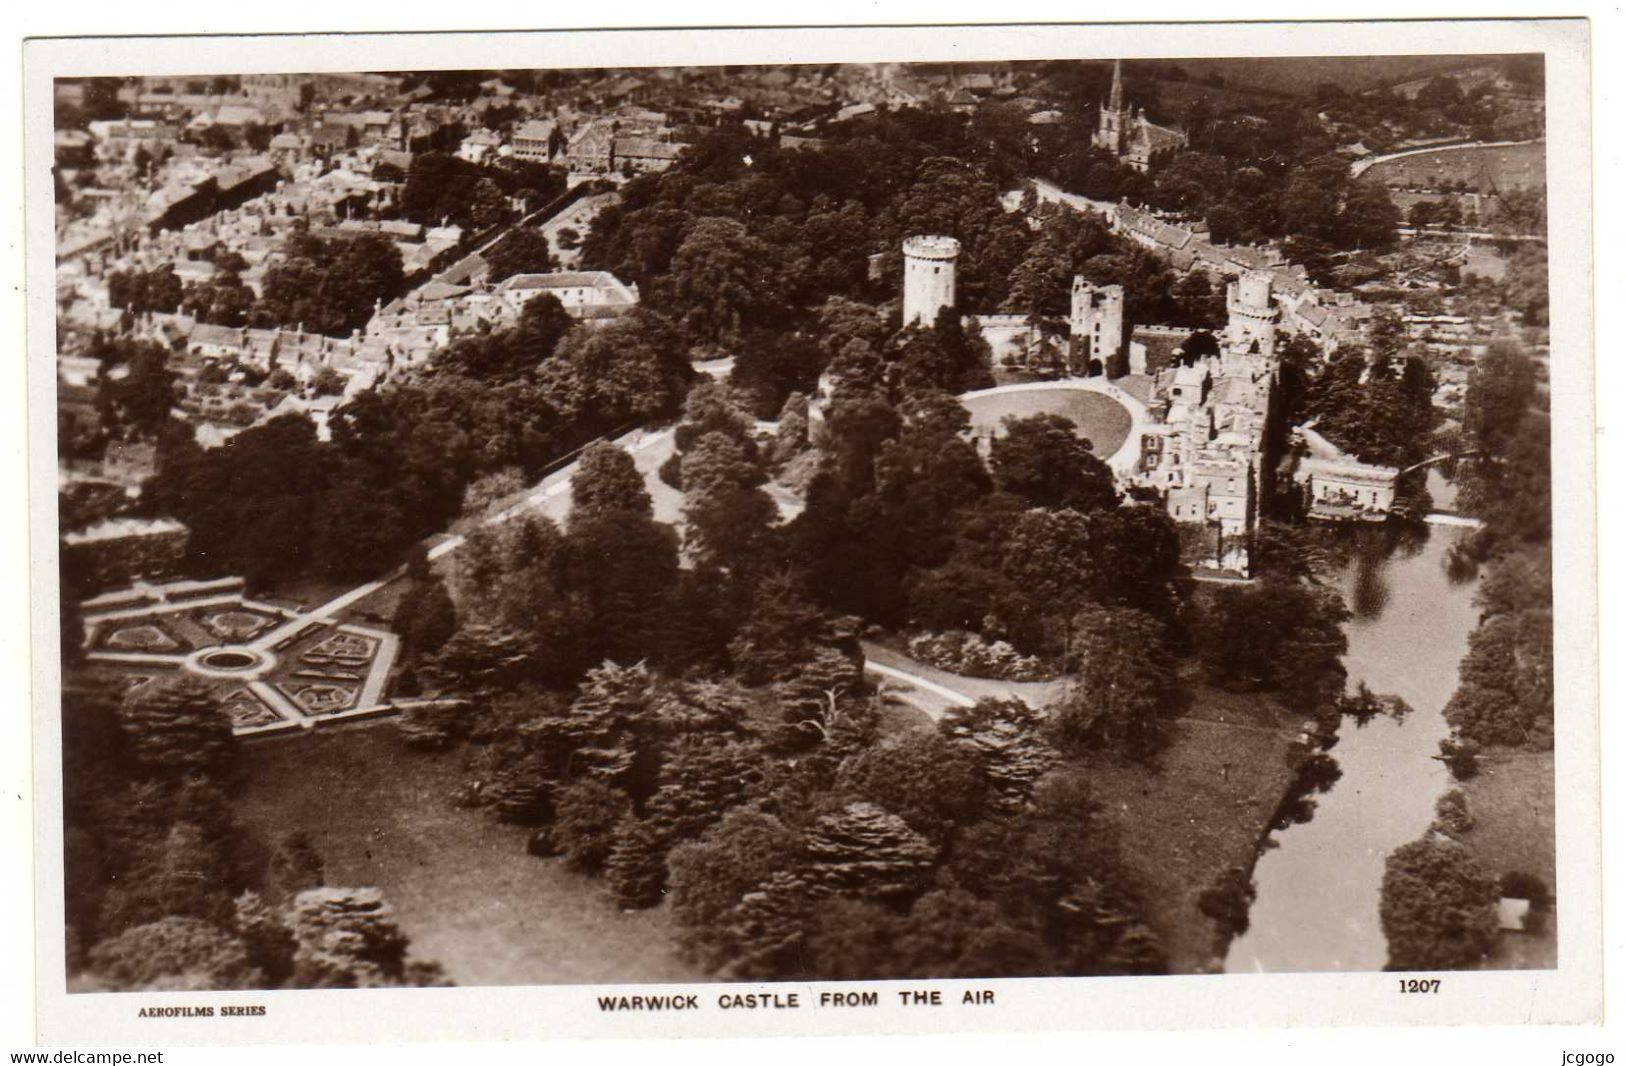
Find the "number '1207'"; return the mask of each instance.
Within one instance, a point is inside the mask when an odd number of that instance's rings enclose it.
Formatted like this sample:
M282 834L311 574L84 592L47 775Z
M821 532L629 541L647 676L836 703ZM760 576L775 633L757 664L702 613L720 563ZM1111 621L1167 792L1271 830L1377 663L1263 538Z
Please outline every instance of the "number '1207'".
M1401 978L1399 982L1401 993L1438 993L1441 986L1441 979L1407 979Z

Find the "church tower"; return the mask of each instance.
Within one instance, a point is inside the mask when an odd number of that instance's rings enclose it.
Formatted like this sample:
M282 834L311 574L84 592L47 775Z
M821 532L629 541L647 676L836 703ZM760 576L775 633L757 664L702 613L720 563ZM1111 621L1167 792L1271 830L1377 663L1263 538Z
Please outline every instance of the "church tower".
M1113 78L1108 102L1101 107L1098 115L1097 128L1092 139L1093 146L1119 155L1123 153L1129 122L1129 111L1124 101L1120 59L1114 61Z

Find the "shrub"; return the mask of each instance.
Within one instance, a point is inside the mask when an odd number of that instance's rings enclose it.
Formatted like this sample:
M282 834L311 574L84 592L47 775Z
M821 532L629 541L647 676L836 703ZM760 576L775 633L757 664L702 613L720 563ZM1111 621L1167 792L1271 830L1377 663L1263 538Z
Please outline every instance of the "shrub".
M1468 807L1465 795L1458 789L1451 789L1440 796L1436 804L1434 828L1445 835L1458 839L1473 828L1474 822Z
M602 869L614 845L617 827L630 812L630 805L625 795L618 790L595 780L584 779L572 783L558 794L555 802L557 814L554 829L558 846L571 865L585 872L596 873Z
M990 642L978 634L959 631L952 631L941 634L923 634L910 640L908 649L913 657L932 666L965 676L1014 681L1034 681L1047 679L1053 675L1037 657L1021 655L1011 644L1001 640Z

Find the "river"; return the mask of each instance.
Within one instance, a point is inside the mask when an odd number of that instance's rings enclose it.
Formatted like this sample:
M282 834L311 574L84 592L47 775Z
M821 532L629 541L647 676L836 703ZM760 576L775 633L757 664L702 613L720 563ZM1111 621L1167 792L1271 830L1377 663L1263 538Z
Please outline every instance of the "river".
M1403 720L1380 716L1362 725L1345 717L1331 753L1343 773L1327 792L1316 797L1312 819L1277 832L1255 869L1257 898L1250 912L1250 930L1232 943L1225 968L1230 972L1374 971L1385 966L1387 954L1378 911L1385 858L1397 847L1420 837L1432 820L1435 800L1448 786L1448 770L1432 757L1448 731L1441 712L1455 688L1459 663L1478 616L1472 602L1476 581L1452 583L1443 564L1449 548L1468 531L1430 526L1424 544L1380 545L1382 530L1358 532L1368 543L1343 573L1345 596L1356 616L1347 624L1349 685L1364 680L1374 692L1401 696L1413 709ZM1448 486L1431 486L1436 499L1448 495Z

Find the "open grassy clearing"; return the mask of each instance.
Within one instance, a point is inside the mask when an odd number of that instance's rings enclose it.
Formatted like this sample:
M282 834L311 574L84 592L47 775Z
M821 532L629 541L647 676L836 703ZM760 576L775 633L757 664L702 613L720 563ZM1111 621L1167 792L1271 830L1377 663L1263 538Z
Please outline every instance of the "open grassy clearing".
M452 807L451 796L464 781L461 754L427 755L405 749L388 723L327 730L291 738L260 741L246 747L247 785L235 804L240 817L263 845L296 828L308 831L325 860L330 884L379 886L393 905L417 955L440 961L459 985L691 981L704 978L676 956L665 909L621 913L600 883L567 870L560 859L539 860L525 853L526 829L497 822L483 812Z
M1481 757L1479 774L1461 784L1475 827L1462 837L1480 861L1497 876L1517 871L1538 876L1550 889L1557 890L1554 755L1493 750ZM1546 928L1535 934L1504 934L1483 967L1489 969L1553 968L1557 965L1557 914L1546 917Z
M1362 179L1393 187L1418 187L1437 188L1446 183L1465 182L1470 190L1482 193L1505 192L1517 188L1545 188L1545 146L1543 142L1497 147L1452 148L1404 156L1374 164L1365 173Z
M1088 440L1093 444L1095 454L1103 459L1111 457L1125 441L1132 425L1130 414L1121 404L1104 394L1070 389L1052 389L992 394L961 399L976 429L998 431L1006 417L1029 417L1039 414L1057 414L1073 422L1078 436Z
M1196 687L1188 713L1173 726L1171 741L1153 770L1102 759L1087 764L1098 797L1118 826L1131 867L1138 873L1146 898L1148 915L1174 973L1218 972L1227 946L1213 922L1197 908L1198 896L1229 868L1253 869L1261 842L1294 780L1304 748L1296 742L1303 722L1268 699Z

